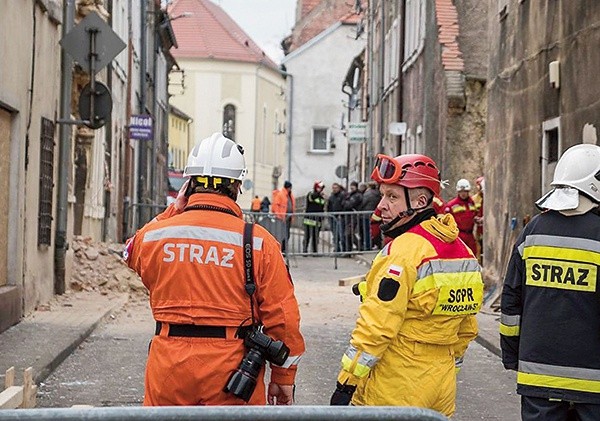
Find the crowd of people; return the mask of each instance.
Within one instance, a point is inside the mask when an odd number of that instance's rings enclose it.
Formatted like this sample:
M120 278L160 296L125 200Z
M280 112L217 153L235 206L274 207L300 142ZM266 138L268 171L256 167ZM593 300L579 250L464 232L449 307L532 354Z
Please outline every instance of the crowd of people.
M327 219L333 235L334 249L336 253L380 249L392 239L382 234L381 226L382 222L381 211L378 207L382 196L377 182L371 180L367 183L351 181L347 190L339 183L332 183L330 194L326 194L324 182L317 180L305 197L305 207L302 218L302 223L304 230L303 253L318 253L319 234ZM459 236L474 253L481 264L483 247L483 198L485 186L484 177L480 176L475 180L476 192L472 195L471 183L466 179L460 179L456 184L457 195L446 203L436 194L432 199L432 207L437 214L449 213L453 215L459 228ZM285 237L282 242L282 251L286 250L293 214L297 212L295 198L291 191L292 185L289 181L285 181L283 189L273 191L273 206L268 196L261 199L256 195L252 201L251 212L273 213L285 223Z

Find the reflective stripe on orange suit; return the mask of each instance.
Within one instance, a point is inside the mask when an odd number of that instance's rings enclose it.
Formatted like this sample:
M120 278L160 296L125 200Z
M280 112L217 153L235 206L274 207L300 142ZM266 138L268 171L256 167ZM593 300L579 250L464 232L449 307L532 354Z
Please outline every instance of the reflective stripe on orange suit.
M203 193L191 195L188 205L210 205L233 210L237 216L215 211L191 210L181 213L171 207L137 232L126 246L126 261L141 277L150 294L150 303L153 315L157 321L175 324L190 324L237 327L243 322L249 325L250 303L244 285L242 242L244 224L240 207L227 197L215 194ZM242 400L222 391L233 370L237 368L245 353L242 341L238 339L169 337L162 334L153 338L147 364L145 405L245 404ZM293 286L276 240L260 226L254 225L254 232L255 304L256 317L265 324L265 333L278 340L283 340L290 349L290 357L287 362L288 368L272 366L271 381L280 384L294 384L298 359L304 351L304 342L299 329L299 312ZM265 404L265 390L260 378L249 404Z
M454 412L456 387L455 359L463 356L469 343L478 334L475 314L481 306L483 287L479 265L462 241L457 241L458 230L451 215L443 215L424 222L396 238L381 250L374 260L366 277L367 295L359 310L359 317L348 348L342 360L342 368L337 381L358 386L351 402L356 405L397 406L414 406L434 409L448 416ZM469 291L468 298L455 305L451 291ZM384 291L383 284L396 286L396 293L389 295L389 289Z

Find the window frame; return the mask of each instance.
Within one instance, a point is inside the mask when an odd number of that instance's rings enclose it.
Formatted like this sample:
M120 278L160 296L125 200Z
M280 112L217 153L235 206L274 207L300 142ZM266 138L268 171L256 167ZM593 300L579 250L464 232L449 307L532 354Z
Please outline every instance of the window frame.
M556 163L562 154L563 147L561 130L560 117L557 117L547 120L542 123L542 144L540 161L541 169L541 190L543 195L548 191L549 183L551 182L551 178L547 178L553 174L553 170L549 170L549 153L550 149L549 144L550 139L549 134L552 130L557 130L558 134L558 146L557 161L552 161Z
M54 164L55 136L56 126L52 120L42 117L40 127L40 157L39 161L40 165L39 182L38 211L38 230L37 241L38 247L46 247L50 246L52 242L53 200L54 174Z
M222 132L223 136L227 137L235 142L237 118L237 106L230 102L223 106L222 113ZM233 119L227 119L228 115L228 108L232 109L233 115ZM232 121L231 127L226 129L226 124L229 124L229 121Z
M311 129L311 139L310 148L309 152L318 154L321 153L331 153L331 131L329 127L325 126L313 126ZM315 148L315 130L325 130L325 149L319 149Z

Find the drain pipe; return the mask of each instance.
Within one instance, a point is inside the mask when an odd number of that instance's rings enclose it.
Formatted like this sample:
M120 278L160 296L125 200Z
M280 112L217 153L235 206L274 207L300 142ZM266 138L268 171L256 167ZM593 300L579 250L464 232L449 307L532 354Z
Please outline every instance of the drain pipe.
M66 288L65 269L65 257L68 246L66 239L67 228L68 178L70 159L72 130L70 125L60 124L59 129L59 154L57 200L57 216L54 255L54 294L63 294ZM72 61L63 49L61 55L61 87L60 114L62 120L69 120L71 113L70 107L72 82ZM75 11L75 0L66 0L63 7L63 17L62 34L63 38L73 28Z
M288 153L287 172L287 179L292 183L291 167L292 169L292 150L293 116L293 105L294 82L293 75L286 72L282 72L283 75L290 80L289 87L289 92L287 116L287 122L288 126L287 133L287 149Z

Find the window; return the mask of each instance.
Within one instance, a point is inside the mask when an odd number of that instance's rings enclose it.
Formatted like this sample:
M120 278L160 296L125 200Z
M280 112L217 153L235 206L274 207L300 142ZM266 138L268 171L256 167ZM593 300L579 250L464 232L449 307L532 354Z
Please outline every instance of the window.
M542 155L540 161L541 165L542 185L542 194L548 191L552 188L550 184L553 178L556 165L560 156L561 147L560 130L560 118L556 118L545 121L542 125L543 134L542 141Z
M224 107L223 116L223 132L222 132L224 136L231 139L235 141L236 117L236 107L232 104L228 104Z
M423 47L425 24L425 5L423 0L407 0L406 5L406 9L404 37L404 57L403 70L409 67L416 59L419 55Z
M328 128L312 128L312 134L311 151L316 152L328 152L330 148L330 134Z
M386 88L396 80L398 71L398 20L396 19L391 26L385 38L385 50L387 58L387 62L384 69L384 87Z
M53 168L54 158L54 135L55 127L53 121L42 117L41 127L40 156L40 181L38 221L38 245L51 245L52 207L52 201L54 181L53 178L54 172Z

